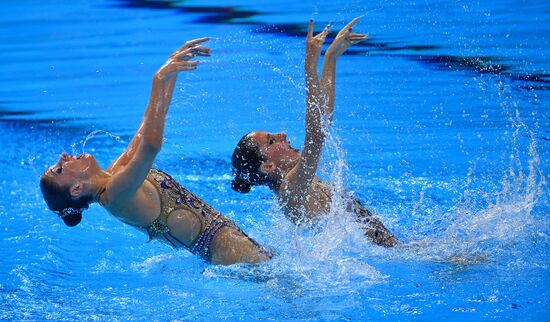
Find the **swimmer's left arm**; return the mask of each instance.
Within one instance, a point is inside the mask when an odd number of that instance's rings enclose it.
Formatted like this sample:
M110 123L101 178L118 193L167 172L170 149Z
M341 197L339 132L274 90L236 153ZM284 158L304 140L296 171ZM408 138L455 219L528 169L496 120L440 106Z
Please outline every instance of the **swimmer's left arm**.
M332 43L326 51L322 69L322 74L320 83L321 85L322 96L325 100L325 112L329 122L332 122L334 109L335 93L335 83L336 61L339 56L344 53L347 48L352 44L356 44L369 38L365 34L352 33L352 28L359 20L359 18L355 18L344 27L337 35Z

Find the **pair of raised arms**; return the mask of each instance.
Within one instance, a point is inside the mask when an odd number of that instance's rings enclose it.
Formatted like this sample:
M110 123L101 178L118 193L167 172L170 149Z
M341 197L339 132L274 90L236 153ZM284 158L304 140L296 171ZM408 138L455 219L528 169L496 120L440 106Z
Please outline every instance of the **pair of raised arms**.
M358 43L367 39L366 35L352 32L353 25L357 23L360 18L355 18L339 31L335 38L325 53L322 69L321 79L318 78L317 67L323 43L330 30L329 24L320 34L313 36L313 20L310 20L306 41L306 54L304 67L306 80L306 97L305 138L301 155L300 163L287 175L288 187L286 187L290 194L300 199L306 194L317 169L326 135L326 129L332 121L334 109L336 60L350 45ZM323 123L323 116L328 121Z

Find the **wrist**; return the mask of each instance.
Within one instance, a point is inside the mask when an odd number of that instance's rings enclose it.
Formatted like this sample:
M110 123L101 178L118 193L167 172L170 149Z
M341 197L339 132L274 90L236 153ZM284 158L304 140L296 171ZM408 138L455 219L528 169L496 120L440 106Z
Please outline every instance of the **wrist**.
M165 82L170 80L176 77L178 75L174 73L169 73L161 69L154 74L154 79L159 80L157 81Z
M156 72L155 71L154 78L154 79L159 80L163 80L165 78L165 74L162 70L162 68L160 69Z

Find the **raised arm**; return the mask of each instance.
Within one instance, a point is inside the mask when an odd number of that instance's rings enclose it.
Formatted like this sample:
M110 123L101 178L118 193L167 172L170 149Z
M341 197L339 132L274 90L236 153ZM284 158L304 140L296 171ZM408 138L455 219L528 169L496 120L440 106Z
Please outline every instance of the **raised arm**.
M337 35L331 45L327 50L325 54L322 70L322 74L320 83L323 99L325 100L324 105L326 109L326 113L329 124L332 122L334 109L335 91L335 84L336 62L338 58L350 45L358 43L367 39L367 35L352 33L352 27L360 18L355 18L342 29Z
M351 33L351 28L359 19L355 18L339 32L334 41L326 52L323 65L321 80L317 82L316 60L314 55L307 55L311 53L319 52L326 35L329 31L328 27L320 34L313 38L311 21L309 27L306 50L306 88L307 92L306 105L305 139L300 161L296 167L289 174L288 178L294 194L303 194L307 192L307 188L311 182L316 172L326 135L326 127L331 124L334 106L335 67L337 58L352 44L366 39L365 35ZM308 64L308 56L312 57L310 61L315 61L315 69L311 68L312 63ZM323 124L323 116L326 116L328 123Z
M157 154L161 148L166 117L170 104L177 75L181 71L195 70L199 61L189 61L196 56L210 56L209 49L198 45L209 38L203 38L190 41L174 52L160 69L154 74L150 98L139 128L126 149L107 169L113 176L107 188L109 197L116 196L118 200L125 200L124 196L132 196L139 187L148 173Z
M306 88L306 103L305 124L306 130L304 143L299 164L296 168L292 170L287 178L291 184L292 193L297 196L305 191L316 171L324 140L323 132L321 128L322 117L324 109L322 105L321 93L321 89L318 77L317 68L318 62L324 41L330 30L328 24L322 32L315 36L313 34L313 20L310 19L306 41L306 51L304 68L305 72Z
M317 67L322 47L326 37L330 30L328 24L322 32L315 36L313 36L313 28L314 24L312 18L309 23L307 35L306 40L306 51L304 68L305 72L306 88L306 93L309 94L311 89L315 89L316 86L318 86L319 82L317 70Z
M170 68L176 67L176 63L186 63L196 65L196 62L186 62L191 58L191 55L196 55L205 56L209 55L209 49L201 46L199 44L208 40L208 38L201 38L186 42L183 46L171 54L169 58L163 66L154 74L152 88L150 98L139 128L134 135L131 141L123 153L116 159L112 163L108 168L108 171L116 171L116 169L123 167L134 157L138 147L143 143L143 133L148 121L155 112L157 108L167 112L170 104L173 91L176 81L178 71L170 72ZM195 69L197 67L192 65L185 70Z
M309 166L301 170L307 172L298 174L302 177L298 180L307 180L307 177L314 175L319 157L324 139L321 128L323 111L323 102L320 83L318 78L317 67L323 44L330 29L328 24L323 31L317 35L313 37L313 20L310 20L306 41L306 53L304 69L305 69L306 89L306 105L305 122L306 132L304 146L304 150L306 147L308 152L305 156L302 152L301 163Z

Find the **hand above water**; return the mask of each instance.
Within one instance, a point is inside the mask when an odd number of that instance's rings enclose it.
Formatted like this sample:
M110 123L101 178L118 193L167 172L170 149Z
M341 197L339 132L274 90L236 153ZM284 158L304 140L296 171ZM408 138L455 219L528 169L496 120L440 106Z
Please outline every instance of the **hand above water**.
M206 37L188 41L182 46L171 54L169 58L163 66L157 71L156 75L159 79L163 79L175 77L179 71L184 71L195 70L199 62L200 61L189 61L197 56L210 56L210 48L199 45L202 43L210 39Z
M325 54L327 58L335 59L339 57L351 44L356 44L369 38L364 34L352 33L352 26L359 21L359 16L347 24L337 35Z
M328 24L323 31L315 36L313 36L313 19L310 19L307 35L306 42L306 64L312 65L312 67L316 67L318 62L322 48L324 42L326 37L330 31L330 27Z

